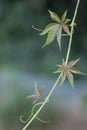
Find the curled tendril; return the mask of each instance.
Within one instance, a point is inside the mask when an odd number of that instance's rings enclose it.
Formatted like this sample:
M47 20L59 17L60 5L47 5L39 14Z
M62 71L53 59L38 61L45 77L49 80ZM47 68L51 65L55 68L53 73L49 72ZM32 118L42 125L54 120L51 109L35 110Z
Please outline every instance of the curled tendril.
M40 103L35 104L32 109L31 112L31 113L27 120L22 119L25 117L22 115L20 116L20 120L22 123L26 123L32 118L34 114L34 109L35 111L36 107L44 103L42 102L38 102ZM47 121L43 120L36 116L36 119L43 123L48 123L50 121Z
M22 123L26 123L30 120L31 116L32 115L29 116L27 120L22 119L25 117L22 115L21 114L20 118L19 118Z
M33 117L34 114L34 111L37 106L42 104L44 102L41 102L36 104L33 106L31 113ZM48 123L50 121L47 121L43 120L36 116L36 119L43 123Z

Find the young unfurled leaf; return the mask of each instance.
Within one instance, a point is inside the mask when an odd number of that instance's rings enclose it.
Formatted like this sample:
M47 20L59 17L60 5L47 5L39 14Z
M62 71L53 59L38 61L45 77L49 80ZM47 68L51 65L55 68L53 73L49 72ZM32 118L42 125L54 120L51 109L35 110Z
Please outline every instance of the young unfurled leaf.
M45 29L44 29L40 35L48 34L45 44L41 47L44 47L51 43L55 38L56 36L59 47L60 51L61 49L61 42L62 32L63 30L66 34L70 35L69 29L69 25L67 23L71 20L66 18L67 12L68 11L65 11L61 18L61 20L58 15L52 11L48 10L50 14L51 19L55 21L55 23L51 23L47 25Z
M60 85L62 85L65 79L67 78L72 87L74 86L74 81L73 74L85 74L83 73L78 69L74 67L73 66L81 59L79 59L71 61L66 64L67 63L63 60L62 64L61 65L57 65L58 67L57 71L53 72L56 73L61 73L61 81Z
M42 96L42 92L38 87L36 83L35 84L35 89L34 94L27 96L28 99L31 98L35 99L34 103Z

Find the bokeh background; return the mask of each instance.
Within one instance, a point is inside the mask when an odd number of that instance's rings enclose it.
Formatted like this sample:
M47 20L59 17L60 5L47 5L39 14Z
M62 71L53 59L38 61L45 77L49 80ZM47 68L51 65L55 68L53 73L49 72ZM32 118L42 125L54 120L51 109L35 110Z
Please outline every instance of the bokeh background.
M33 100L26 99L26 96L32 94L34 90L34 82L36 81L39 87L43 88L43 96L45 97L50 90L58 75L54 75L52 72L56 70L56 64L61 62L61 58L65 57L67 46L67 39L62 39L62 52L60 53L57 43L55 41L47 47L43 49L41 48L47 36L39 36L39 32L32 29L32 25L38 28L43 29L51 20L49 16L48 9L49 9L57 13L61 16L67 8L68 12L68 18L72 18L75 8L76 0L59 0L61 1L55 0L0 0L0 130L20 130L23 128L24 124L21 123L19 119L20 115L24 115L25 121L29 116L32 105ZM49 102L39 115L43 119L50 120L50 123L45 124L35 121L31 124L30 129L33 130L39 130L43 129L48 130L86 130L87 128L87 76L75 76L75 88L73 91L67 81L64 84L61 88L57 88L51 98ZM81 1L76 21L77 25L75 29L75 33L74 35L70 59L76 59L80 57L80 61L77 65L77 67L84 72L87 73L87 9L86 4L87 6L87 0Z

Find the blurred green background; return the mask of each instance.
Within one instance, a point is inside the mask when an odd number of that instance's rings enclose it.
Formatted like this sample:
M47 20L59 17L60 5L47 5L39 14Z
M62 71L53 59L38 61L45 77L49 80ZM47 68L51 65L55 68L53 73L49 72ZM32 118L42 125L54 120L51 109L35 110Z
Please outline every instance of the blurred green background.
M60 0L62 1L54 0L0 0L0 130L21 130L24 125L19 121L19 117L22 113L26 119L30 112L32 105L32 100L27 100L25 96L32 94L34 87L34 82L36 81L40 87L44 88L44 95L45 97L50 90L57 77L57 76L52 73L56 68L56 64L61 62L61 60L66 54L67 44L67 40L66 38L62 40L62 52L60 53L56 40L48 46L43 49L41 48L46 38L46 36L39 37L39 32L32 29L32 25L38 28L43 29L51 20L49 16L48 9L49 9L57 13L61 16L67 8L68 12L68 18L72 18L76 4L76 0ZM41 113L41 118L51 121L47 124L43 124L37 121L35 121L31 124L30 128L33 130L45 129L46 130L73 130L71 129L78 130L86 130L87 128L87 76L75 76L75 90L73 91L67 82L67 80L61 88L57 88L57 91L53 95L48 105L44 109ZM76 59L80 57L80 61L77 65L77 67L84 72L87 73L87 19L86 15L87 11L87 0L81 1L76 21L77 25L75 29L75 33L73 39L72 49L71 52L70 59Z

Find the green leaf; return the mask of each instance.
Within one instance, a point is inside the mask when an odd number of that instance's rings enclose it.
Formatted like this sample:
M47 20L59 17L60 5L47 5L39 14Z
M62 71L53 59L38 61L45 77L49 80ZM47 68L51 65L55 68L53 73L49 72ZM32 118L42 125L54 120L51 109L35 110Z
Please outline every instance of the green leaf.
M57 23L61 23L61 21L58 15L52 11L48 10L48 11L50 14L51 19L57 22Z
M45 44L41 47L44 47L50 44L55 38L56 36L57 38L57 40L60 51L61 51L61 44L62 30L63 30L67 33L65 34L70 34L68 26L66 23L71 20L67 19L66 20L67 11L63 12L65 13L63 14L61 20L58 15L52 11L48 10L50 14L51 19L57 22L55 23L51 23L47 25L40 35L44 35L44 34L48 33L48 34Z

